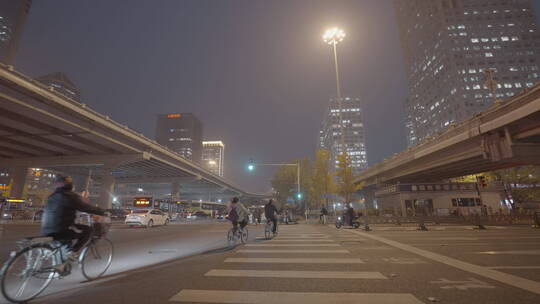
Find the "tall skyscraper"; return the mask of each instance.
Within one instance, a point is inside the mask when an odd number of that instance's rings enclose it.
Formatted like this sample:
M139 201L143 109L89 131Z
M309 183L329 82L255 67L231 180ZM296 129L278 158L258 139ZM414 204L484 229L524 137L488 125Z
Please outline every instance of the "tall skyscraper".
M202 164L210 171L214 174L223 177L224 175L224 150L225 146L222 141L203 141Z
M183 157L194 162L201 163L202 149L202 123L191 113L172 113L166 114L158 115L156 131L156 141L160 144L165 146L179 154Z
M343 125L345 137L344 136L346 150L351 160L354 173L357 174L367 168L367 160L365 140L365 133L361 103L359 98L355 98L345 97L342 102L342 111ZM339 122L339 107L337 99L331 99L330 104L323 120L319 136L319 147L330 151L332 156L332 162L337 169L337 156L342 153L341 134L341 130Z
M58 72L55 73L53 73L38 77L36 80L42 83L51 88L55 91L73 100L80 102L80 90L65 74Z
M0 2L0 62L6 64L12 65L14 62L19 41L21 37L26 20L28 14L33 0L5 0Z
M514 96L526 88L531 87L540 79L540 34L537 27L531 0L394 0L409 86L408 98L405 103L407 135L409 146L415 145L423 139L490 107L494 102L495 98L502 99ZM487 82L491 78L497 83ZM494 88L496 97L491 93Z

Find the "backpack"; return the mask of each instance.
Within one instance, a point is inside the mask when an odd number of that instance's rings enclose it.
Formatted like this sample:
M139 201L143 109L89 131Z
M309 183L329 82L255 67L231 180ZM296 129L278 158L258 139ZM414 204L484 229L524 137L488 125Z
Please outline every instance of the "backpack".
M228 217L228 221L229 220L233 222L238 221L239 216L236 210L236 208L232 208L229 213Z

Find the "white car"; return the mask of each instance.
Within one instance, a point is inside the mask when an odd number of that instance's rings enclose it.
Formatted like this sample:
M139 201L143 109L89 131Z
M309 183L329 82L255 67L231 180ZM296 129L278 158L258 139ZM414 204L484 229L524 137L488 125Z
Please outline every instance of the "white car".
M168 215L160 210L154 209L142 209L140 210L134 210L126 216L125 224L129 225L130 227L135 226L141 226L152 227L156 225L169 225L169 220Z

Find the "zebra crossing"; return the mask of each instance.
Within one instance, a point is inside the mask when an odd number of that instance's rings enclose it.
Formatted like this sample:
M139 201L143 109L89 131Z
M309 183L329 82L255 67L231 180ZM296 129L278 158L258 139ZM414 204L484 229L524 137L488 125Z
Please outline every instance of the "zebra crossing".
M221 267L212 268L204 274L205 279L238 280L247 278L273 280L307 279L312 280L344 280L356 282L368 281L389 281L388 277L377 271L371 271L344 269L347 265L365 265L365 261L352 255L340 242L354 239L347 237L335 241L331 235L321 233L311 226L300 226L282 227L280 233L276 238L260 243L249 243L236 250L233 256L225 258ZM307 292L300 290L261 290L254 284L251 291L251 281L240 285L242 290L183 289L169 299L170 302L181 303L232 303L263 304L278 303L282 304L293 303L308 303L312 304L327 303L339 303L416 304L423 303L412 294L404 293L318 292ZM310 265L309 270L297 270L294 265ZM280 269L277 265L284 265ZM341 268L334 268L341 264Z

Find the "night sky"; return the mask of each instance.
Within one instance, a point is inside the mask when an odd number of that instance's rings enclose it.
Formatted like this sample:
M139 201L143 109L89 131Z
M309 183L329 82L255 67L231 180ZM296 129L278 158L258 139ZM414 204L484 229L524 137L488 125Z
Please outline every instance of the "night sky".
M204 139L223 140L226 145L225 177L251 192L268 192L273 171L261 168L255 173L247 173L244 166L250 157L260 162L282 162L301 157L314 155L319 127L330 97L336 95L331 50L321 39L324 29L333 26L342 27L347 33L346 40L338 46L343 80L343 95L363 98L365 112L368 159L370 165L404 149L403 102L406 95L406 85L392 0L271 0L230 0L226 1L196 0L123 1L97 0L89 1L58 0L54 1L34 1L18 53L16 68L26 74L36 76L58 71L66 74L81 90L83 103L154 139L156 114L174 112L192 112L204 122ZM540 0L535 0L536 6L540 7Z

